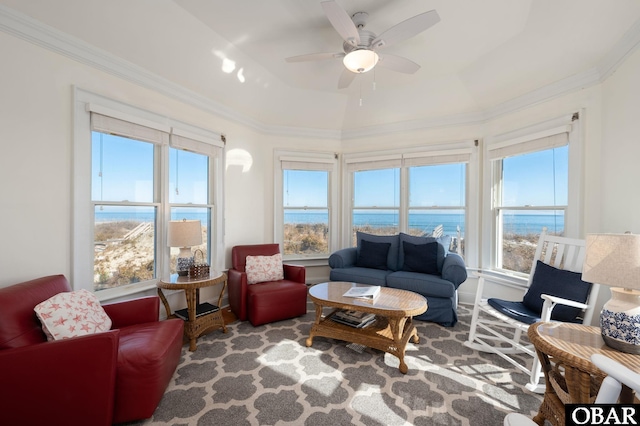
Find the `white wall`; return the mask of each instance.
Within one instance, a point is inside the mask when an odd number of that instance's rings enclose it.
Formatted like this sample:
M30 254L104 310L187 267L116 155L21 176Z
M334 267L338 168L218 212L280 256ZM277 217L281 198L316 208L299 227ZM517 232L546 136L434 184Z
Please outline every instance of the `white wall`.
M610 77L602 85L603 89L602 116L603 128L601 150L598 154L601 161L602 172L601 181L602 188L601 199L601 221L593 231L617 233L629 231L635 234L640 233L640 193L637 186L640 181L640 168L638 164L640 157L640 77L640 50L638 50Z

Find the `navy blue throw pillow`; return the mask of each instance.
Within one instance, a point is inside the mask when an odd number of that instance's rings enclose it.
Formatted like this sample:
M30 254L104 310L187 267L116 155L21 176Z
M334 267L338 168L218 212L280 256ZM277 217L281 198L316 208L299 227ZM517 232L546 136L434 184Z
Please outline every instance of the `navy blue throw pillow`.
M376 243L365 240L362 240L356 262L356 266L361 267L387 270L387 258L391 243Z
M404 260L402 270L410 272L416 272L434 275L438 275L438 242L432 242L424 244L413 244L403 240Z
M592 284L581 280L581 273L558 269L537 260L535 271L530 287L524 297L523 304L534 312L541 313L544 302L540 295L544 294L559 297L582 303L586 303ZM558 305L553 309L551 319L566 322L576 322L578 316L582 313L581 309L562 305Z

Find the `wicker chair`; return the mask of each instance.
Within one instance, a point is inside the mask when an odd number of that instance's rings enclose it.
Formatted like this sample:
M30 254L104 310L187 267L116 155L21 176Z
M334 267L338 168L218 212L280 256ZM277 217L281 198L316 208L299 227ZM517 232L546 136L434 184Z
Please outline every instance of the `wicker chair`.
M596 404L616 404L619 400L624 386L628 387L630 390L635 391L636 395L640 394L640 374L629 369L612 359L600 354L594 354L591 358L592 363L598 368L607 374L601 384L594 402ZM504 420L504 426L534 426L538 424L531 419L519 413L509 413ZM558 420L562 424L564 421L564 410L562 410L562 415Z

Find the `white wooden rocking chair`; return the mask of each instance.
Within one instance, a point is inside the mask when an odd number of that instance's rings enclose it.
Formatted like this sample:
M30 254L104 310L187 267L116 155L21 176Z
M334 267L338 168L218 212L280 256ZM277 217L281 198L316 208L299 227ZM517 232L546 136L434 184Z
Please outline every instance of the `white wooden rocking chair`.
M548 235L544 228L539 239L528 281L525 287L521 282L481 271L477 273L478 285L468 340L463 344L473 349L497 354L520 370L530 375L530 380L526 386L529 390L540 393L544 392L544 385L540 382L543 377L540 364L533 346L526 338L528 327L535 322L554 320L590 324L594 313L594 305L599 288L597 284L589 285L579 280L585 255L585 240ZM486 281L523 290L525 294L522 302L513 302L495 298L487 298L484 294ZM532 308L532 304L539 303L538 309ZM535 268L540 264L538 276ZM515 358L513 354L526 354Z

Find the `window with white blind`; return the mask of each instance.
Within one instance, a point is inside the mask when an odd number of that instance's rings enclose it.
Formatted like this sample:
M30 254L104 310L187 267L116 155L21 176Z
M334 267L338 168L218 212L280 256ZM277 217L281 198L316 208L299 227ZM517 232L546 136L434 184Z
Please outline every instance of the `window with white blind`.
M563 235L567 234L567 225L572 222L572 230L577 230L577 195L570 197L572 191L578 192L579 178L570 179L570 175L579 176L579 160L571 160L571 150L578 151L578 134L579 124L576 115L561 118L527 129L495 138L487 148L487 155L491 176L491 208L493 257L492 268L521 273L530 273L536 243L543 228L550 234Z
M275 158L276 163L275 192L276 198L275 227L275 239L282 244L282 251L285 258L291 259L318 258L327 257L336 248L333 226L336 222L337 172L337 161L334 153L309 153L276 151Z
M74 274L79 287L97 292L101 299L107 299L153 286L157 278L175 273L175 261L179 249L166 246L166 232L169 220L194 219L200 220L203 234L203 245L191 249L201 251L203 260L218 268L222 268L222 242L221 231L222 169L221 164L224 145L219 134L202 129L85 92L77 90L76 111L77 123L74 130Z
M408 175L408 218L407 233L414 235L432 234L441 232L452 236L452 245L449 249L464 256L464 243L467 201L467 173L469 158L469 153L452 154L446 153L442 155L434 155L427 157L407 157L404 162Z
M474 152L474 142L452 143L446 150L441 146L437 146L427 151L414 151L366 156L362 155L346 156L345 161L348 184L344 199L349 207L349 214L345 216L345 223L348 223L349 239L345 244L355 245L357 231L380 235L389 235L403 232L415 235L431 235L435 232L453 236L451 249L463 255L463 241L467 221L468 191L467 176L470 159Z

